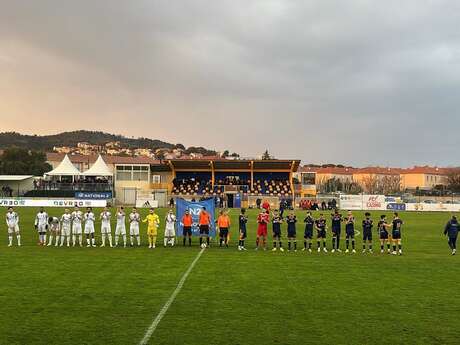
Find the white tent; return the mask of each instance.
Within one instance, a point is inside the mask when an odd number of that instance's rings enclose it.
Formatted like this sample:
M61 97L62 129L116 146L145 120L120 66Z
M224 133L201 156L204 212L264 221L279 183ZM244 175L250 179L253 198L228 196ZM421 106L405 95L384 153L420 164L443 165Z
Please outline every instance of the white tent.
M79 170L74 166L67 155L66 154L64 158L61 162L55 169L45 174L45 175L50 176L80 176L81 174Z
M97 176L104 177L113 176L113 174L103 159L101 155L99 155L98 158L91 168L81 174L84 176Z

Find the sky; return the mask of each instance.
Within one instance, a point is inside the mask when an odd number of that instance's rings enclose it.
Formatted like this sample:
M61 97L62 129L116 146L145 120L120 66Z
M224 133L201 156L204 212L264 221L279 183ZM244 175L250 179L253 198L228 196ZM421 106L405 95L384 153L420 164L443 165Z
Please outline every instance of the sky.
M259 156L266 149L277 158L302 159L303 163L340 163L358 166L460 165L460 109L460 2L436 0L375 1L357 0L280 1L200 0L163 1L151 0L42 0L38 1L0 0L0 131L15 131L31 134L49 134L78 129L100 130L132 137L142 136L187 145L234 151L248 157Z

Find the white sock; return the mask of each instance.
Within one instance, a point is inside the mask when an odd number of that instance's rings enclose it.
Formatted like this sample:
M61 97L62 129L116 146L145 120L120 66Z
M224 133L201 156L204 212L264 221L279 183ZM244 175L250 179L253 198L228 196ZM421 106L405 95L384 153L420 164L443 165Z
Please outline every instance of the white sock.
M113 245L112 241L112 237L110 233L108 236L109 241L109 245L112 246Z
M43 236L43 242L46 243L46 240L47 236L45 233Z
M72 244L75 245L76 245L76 235L72 235Z
M66 237L67 241L67 246L70 246L70 236L68 236Z
M134 243L134 236L130 236L130 241L132 247Z
M55 246L58 246L60 241L60 237L58 234L56 237Z
M19 234L15 237L17 237L17 242L19 247L21 244L21 236Z
M115 245L118 245L119 240L119 236L117 235L115 235Z
M93 246L94 244L95 246L95 238L92 238L91 242Z
M87 244L90 245L90 240L91 239L87 238Z
M123 242L125 247L126 247L127 241L127 236L125 235L123 235Z
M64 242L65 236L61 236L61 241L60 245L63 246Z
M173 236L171 239L171 244L173 247L175 243L175 239Z
M53 235L50 235L49 238L49 243L47 244L51 245L53 240Z
M12 235L8 237L9 239L9 245L12 246L13 240L13 236Z
M106 239L106 234L103 233L102 236L102 244L105 245Z
M168 240L168 239L166 236L164 239L164 245L166 248Z
M140 237L138 234L137 239L138 246L140 246Z
M83 235L79 235L78 239L79 237L79 244L82 245L83 241Z

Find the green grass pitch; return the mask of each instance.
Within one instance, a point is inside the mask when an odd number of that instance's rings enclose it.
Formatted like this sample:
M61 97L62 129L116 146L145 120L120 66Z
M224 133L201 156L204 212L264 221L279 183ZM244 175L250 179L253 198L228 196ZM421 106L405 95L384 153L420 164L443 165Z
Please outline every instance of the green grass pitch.
M211 248L205 251L151 338L150 344L417 344L458 344L460 332L460 258L451 255L441 230L451 215L444 213L401 213L403 221L403 256L361 254L361 236L357 236L357 254L314 254L254 251L256 211L249 211L247 252L237 252L237 209L231 212L233 224L231 231L232 240L230 249ZM179 280L199 252L196 238L192 247L163 248L161 235L154 251L146 248L145 223L141 229L143 248L45 248L37 246L37 236L32 223L37 209L18 208L24 246L8 248L4 218L5 208L0 211L2 240L0 246L0 344L138 344L146 330L176 287ZM303 223L297 227L300 249L303 239ZM49 208L50 215L60 215L64 210ZM374 249L379 252L377 237L374 229ZM355 211L358 225L364 213ZM372 212L374 220L383 212ZM158 210L160 217L164 218L165 210ZM96 224L96 234L99 241L99 224ZM303 220L304 211L296 214Z

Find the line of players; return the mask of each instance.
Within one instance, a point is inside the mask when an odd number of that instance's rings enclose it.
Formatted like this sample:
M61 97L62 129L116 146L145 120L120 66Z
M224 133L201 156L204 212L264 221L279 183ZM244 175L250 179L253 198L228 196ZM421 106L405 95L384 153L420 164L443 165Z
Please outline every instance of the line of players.
M42 206L35 217L34 226L38 234L39 241L38 244L44 246L64 246L65 243L68 246L83 246L83 234L86 236L86 247L96 247L95 234L95 228L96 216L91 207L87 208L85 214L76 206L72 213L68 208L60 218L48 215ZM113 244L111 224L112 215L107 207L100 213L101 229L100 227L102 242L101 247L105 247L107 242L110 247L117 246L121 237L123 246L127 246L126 214L123 207L119 207L116 213L116 226L114 240ZM147 223L147 235L149 243L149 248L155 248L156 241L160 220L158 216L151 208L148 215L142 220L140 214L134 207L128 217L129 225L130 245L134 246L136 242L138 247L141 245L140 234L140 222ZM21 238L19 224L19 214L11 207L9 207L6 216L6 222L8 230L9 247L13 245L13 237L16 236L18 246L21 246ZM165 219L166 224L165 233L165 246L167 242L174 244L175 228L176 218L170 209Z
M271 216L268 210L263 210L257 217L258 229L257 227L256 250L260 248L267 249L267 244L268 224L272 222L273 242L272 252L278 250L283 251L281 224L287 223L287 235L288 251L292 250L297 251L297 229L296 231L297 218L292 210L285 219L276 209ZM380 250L383 254L386 248L387 253L402 255L401 234L401 230L403 222L395 211L392 223L387 222L385 214L381 216L377 226L380 242ZM331 216L332 252L342 252L340 245L342 223L345 223L346 253L350 253L350 244L352 253L356 253L355 244L355 218L350 210L345 218L336 210ZM328 226L325 216L321 213L318 219L314 219L310 211L308 212L304 221L305 226L303 251L312 252L312 247L314 239L314 229L316 232L317 252L328 252L326 242ZM365 212L365 218L362 222L363 240L363 254L368 250L370 254L373 252L372 243L373 239L372 232L374 225L370 212ZM243 208L239 217L240 237L238 248L240 250L245 250L245 240L247 236L246 226L248 219ZM392 229L390 234L389 229Z

